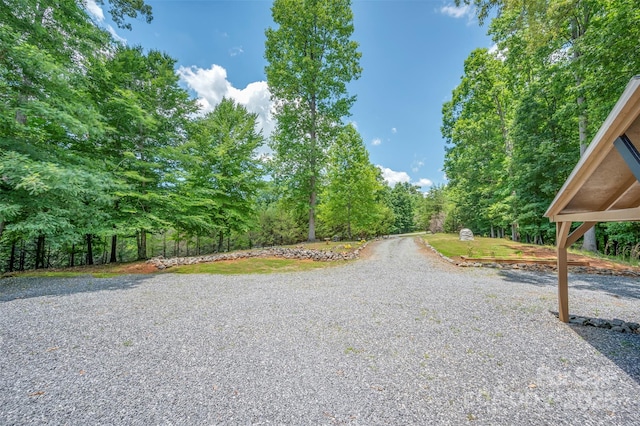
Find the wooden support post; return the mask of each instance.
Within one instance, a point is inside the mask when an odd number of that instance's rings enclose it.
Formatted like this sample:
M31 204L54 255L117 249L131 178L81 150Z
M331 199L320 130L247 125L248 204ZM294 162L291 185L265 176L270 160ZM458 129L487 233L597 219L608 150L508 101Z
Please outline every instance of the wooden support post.
M560 321L567 323L569 320L568 295L568 279L567 256L567 247L558 247L558 301L559 317Z
M569 320L568 295L568 278L567 255L567 239L570 228L571 222L557 222L557 258L558 280L558 301L559 317L560 321L567 323Z

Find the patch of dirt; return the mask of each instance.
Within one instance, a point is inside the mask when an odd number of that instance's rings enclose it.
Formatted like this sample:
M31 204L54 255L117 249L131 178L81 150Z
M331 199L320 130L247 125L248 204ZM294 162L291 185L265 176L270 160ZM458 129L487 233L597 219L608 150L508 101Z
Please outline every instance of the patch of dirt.
M148 274L158 272L158 270L156 266L152 264L145 262L135 262L137 263L128 264L117 267L115 272L129 274Z
M373 240L369 242L368 242L367 246L359 252L359 259L369 259L372 257L374 249L370 248L378 243L378 241L377 240Z
M614 273L625 271L632 271L640 274L640 267L636 267L593 256L583 255L568 253L568 261L584 262L588 262L589 268L601 271L610 271ZM535 247L524 245L514 247L522 252L521 257L527 260L527 263L535 263L535 259L556 261L557 257L556 250L549 247ZM465 262L465 259L457 257L452 259L457 262ZM482 260L490 261L488 257Z

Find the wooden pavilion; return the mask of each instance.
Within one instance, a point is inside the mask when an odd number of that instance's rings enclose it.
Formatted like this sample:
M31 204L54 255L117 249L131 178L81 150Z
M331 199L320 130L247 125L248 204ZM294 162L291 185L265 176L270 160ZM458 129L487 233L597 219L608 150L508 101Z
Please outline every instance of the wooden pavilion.
M547 210L544 216L556 223L557 249L559 319L564 322L569 322L568 291L567 249L598 222L640 221L640 75L631 79L623 93L583 155ZM583 222L574 231L570 232L573 222Z

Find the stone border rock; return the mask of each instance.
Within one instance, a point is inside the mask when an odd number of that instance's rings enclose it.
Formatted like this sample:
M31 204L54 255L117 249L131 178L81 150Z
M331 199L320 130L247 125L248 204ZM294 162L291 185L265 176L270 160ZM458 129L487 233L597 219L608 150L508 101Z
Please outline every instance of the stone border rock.
M626 322L623 320L615 318L610 320L606 319L582 316L570 315L569 318L569 323L572 324L584 326L589 326L599 328L604 328L623 333L631 333L640 334L640 324L633 322ZM559 317L558 312L551 312L557 317Z
M153 264L157 269L162 270L175 266L230 260L253 258L277 257L278 258L319 261L328 261L351 260L359 258L360 251L366 247L369 242L365 242L352 252L336 252L310 249L298 248L273 247L256 250L216 254L200 256L166 258L160 256L149 259L147 263Z
M557 270L557 265L523 263L509 264L505 264L494 262L477 262L473 263L467 262L459 262L455 265L463 267L486 267L500 269L508 269L523 270L537 272L545 272L552 273ZM568 269L571 273L603 275L636 277L640 277L640 272L628 269L622 270L598 268L591 266L569 266Z
M507 264L495 262L458 262L442 254L426 242L423 238L419 238L426 247L430 249L448 262L460 267L483 267L499 269L523 270L537 272L545 272L552 273L557 270L557 265L523 263ZM636 277L640 277L640 272L629 269L620 270L599 268L591 266L568 266L569 272L576 273L618 276Z

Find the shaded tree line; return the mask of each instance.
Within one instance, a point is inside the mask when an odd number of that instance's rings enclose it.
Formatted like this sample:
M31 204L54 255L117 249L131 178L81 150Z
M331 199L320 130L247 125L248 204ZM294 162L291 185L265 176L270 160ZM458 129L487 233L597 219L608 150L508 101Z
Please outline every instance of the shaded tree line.
M640 27L640 14L635 1L567 0L559 2L506 0L458 0L457 4L474 5L481 22L488 21L489 33L496 44L494 49L477 49L465 60L463 77L444 106L442 132L447 144L444 170L449 180L446 190L447 204L447 223L469 227L478 233L495 236L503 232L512 238L541 244L555 242L555 226L542 216L549 205L631 78L640 71ZM620 247L634 247L639 236L636 224L602 224L597 227L597 242L600 249L614 254L621 251ZM595 250L596 235L585 239L585 248Z
M0 3L0 129L0 269L10 270L124 260L148 258L148 235L162 237L166 254L166 235L175 241L205 238L217 239L217 250L235 234L246 234L257 214L257 196L265 170L255 151L265 142L256 129L256 116L226 98L211 113L198 116L196 104L178 84L174 59L161 52L123 45L114 41L109 33L94 25L80 1L49 2L8 0ZM119 0L112 3L115 22L127 29L127 19L142 15L151 20L151 8L140 1ZM130 242L135 240L135 256L130 253Z

